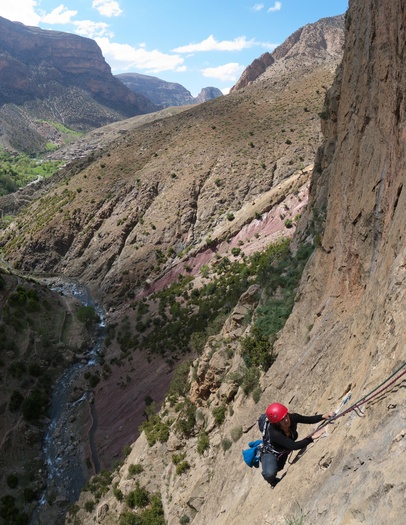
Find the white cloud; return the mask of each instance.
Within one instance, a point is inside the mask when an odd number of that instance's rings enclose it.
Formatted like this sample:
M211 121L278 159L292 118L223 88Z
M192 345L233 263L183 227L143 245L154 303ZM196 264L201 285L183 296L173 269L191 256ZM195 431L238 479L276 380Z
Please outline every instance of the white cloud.
M254 39L247 41L245 36L236 38L232 40L217 41L211 34L208 38L198 43L190 44L173 49L174 52L184 53L214 51L240 51L243 49L254 47L256 44Z
M158 73L164 71L185 71L184 59L178 55L171 55L163 53L157 50L148 51L143 47L135 48L126 44L119 44L110 42L108 38L95 38L102 51L103 55L113 71L132 70L143 70L149 73Z
M245 67L237 63L229 63L221 66L210 68L206 68L201 71L204 77L216 78L222 81L234 81L238 79L243 71L244 71Z
M118 16L123 12L118 2L114 0L93 0L92 7L96 9L101 15L108 17Z
M257 43L258 47L261 47L269 51L273 51L279 44L276 44L268 42L259 42Z
M18 21L24 24L33 26L37 26L40 21L40 17L35 11L35 7L37 6L38 2L34 0L19 0L18 2L10 0L8 1L2 0L0 7L0 16L7 19L11 21Z
M252 8L253 11L259 11L263 9L264 8L264 4L262 3L258 4L255 4Z
M49 13L41 17L41 22L43 22L51 25L56 24L66 24L71 23L71 18L77 15L77 11L72 10L68 10L62 3L61 5L57 7Z
M90 20L74 21L75 33L81 36L94 39L99 37L106 37L111 38L115 35L109 30L109 25L103 22L94 22Z
M282 6L282 3L278 1L277 0L272 8L271 6L268 10L268 12L273 12L280 11Z

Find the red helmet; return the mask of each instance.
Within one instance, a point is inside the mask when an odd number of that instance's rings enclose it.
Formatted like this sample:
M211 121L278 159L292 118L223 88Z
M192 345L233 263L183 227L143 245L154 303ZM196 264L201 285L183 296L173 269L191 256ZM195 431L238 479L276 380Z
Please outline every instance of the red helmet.
M279 403L274 403L270 405L269 405L267 409L266 410L266 416L270 423L277 423L281 421L288 413L288 409L283 405Z

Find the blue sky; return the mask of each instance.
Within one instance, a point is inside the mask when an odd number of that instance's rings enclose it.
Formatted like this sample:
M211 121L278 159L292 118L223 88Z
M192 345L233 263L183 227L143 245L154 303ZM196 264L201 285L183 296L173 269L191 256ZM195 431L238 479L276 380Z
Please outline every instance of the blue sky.
M107 62L111 66L113 74L132 72L155 76L171 82L178 82L196 96L203 87L216 86L226 94L237 81L245 67L266 51L271 52L298 28L323 18L344 13L348 7L348 0L172 0L79 0L23 0L0 0L0 17L45 29L69 32L94 39L98 43Z

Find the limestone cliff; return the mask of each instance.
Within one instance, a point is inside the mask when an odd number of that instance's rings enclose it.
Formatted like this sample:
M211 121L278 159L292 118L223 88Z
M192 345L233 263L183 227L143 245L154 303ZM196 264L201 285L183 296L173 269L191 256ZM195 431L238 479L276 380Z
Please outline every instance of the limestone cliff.
M231 336L229 328L211 342L202 359L195 363L195 387L206 378L214 378L205 400L200 401L201 420L210 438L210 449L201 455L196 452L197 436L185 441L172 433L168 442L149 448L144 434L137 440L126 462L115 477L118 488L127 495L136 485L128 471L131 464L142 464L144 471L136 478L141 484L162 493L166 520L169 525L181 523L228 525L285 524L293 515L312 525L361 525L398 523L404 520L405 490L406 410L403 381L390 387L364 407L364 413L352 412L330 427L328 436L312 445L302 457L288 466L280 483L272 490L261 478L260 472L248 468L242 461L241 452L250 440L259 438L255 420L271 401L281 401L297 412L310 414L336 408L344 392L351 388L353 399L359 399L375 388L405 361L404 339L406 328L405 211L405 79L406 12L403 0L352 0L346 18L346 40L343 63L327 98L324 119L325 141L318 153L311 188L307 219L301 225L303 237L316 229L318 247L306 268L293 311L275 346L278 358L261 380L262 396L257 404L239 388L232 390L223 373L239 369L238 339L232 339L233 352L228 352L223 338ZM81 523L115 523L124 504L111 494L100 501L93 514L81 513ZM191 468L180 475L170 457L183 451ZM230 405L223 424L216 425L211 410L223 402ZM240 439L230 440L238 427L244 433ZM231 446L222 446L227 438Z
M0 17L0 139L3 146L34 151L45 150L46 141L51 142L52 136L43 121L56 122L76 130L87 130L131 116L150 112L159 108L141 95L132 92L111 74L110 66L105 62L100 49L95 41L72 34L29 27Z
M293 72L296 68L313 67L317 64L329 63L333 66L341 60L344 35L344 16L340 15L335 17L325 18L301 28L296 31L271 53L265 53L251 63L243 72L240 78L231 91L240 90L263 75L268 78L283 70Z

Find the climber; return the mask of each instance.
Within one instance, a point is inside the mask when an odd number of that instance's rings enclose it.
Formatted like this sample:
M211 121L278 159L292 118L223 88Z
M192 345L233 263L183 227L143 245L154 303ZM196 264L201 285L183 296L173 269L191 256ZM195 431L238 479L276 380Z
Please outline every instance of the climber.
M334 416L334 412L330 412L322 415L306 416L295 413L289 413L287 407L279 403L273 403L267 407L266 413L259 418L258 423L263 435L263 443L261 451L260 459L262 466L262 474L265 480L273 487L281 480L276 476L277 472L283 469L289 453L293 450L299 450L304 448L314 441L321 437L325 432L325 428L320 429L310 436L296 442L298 436L297 427L297 423L314 424L326 420Z

